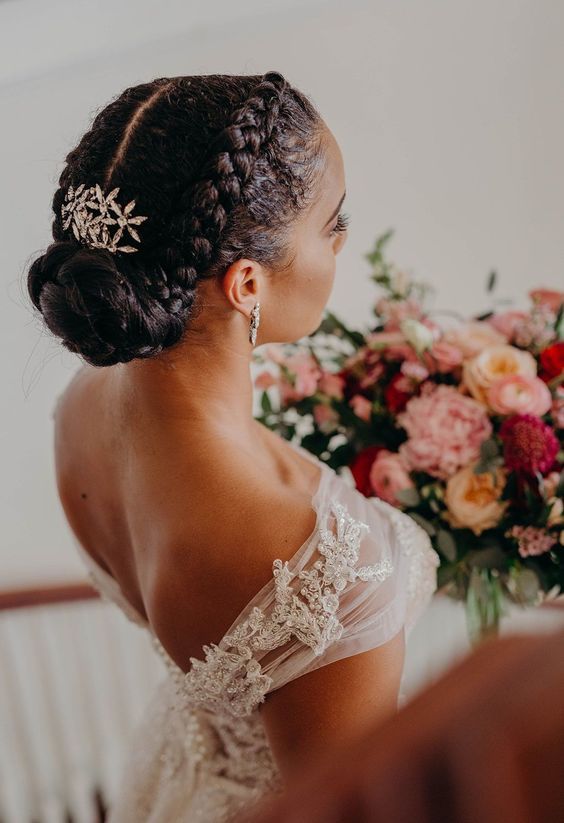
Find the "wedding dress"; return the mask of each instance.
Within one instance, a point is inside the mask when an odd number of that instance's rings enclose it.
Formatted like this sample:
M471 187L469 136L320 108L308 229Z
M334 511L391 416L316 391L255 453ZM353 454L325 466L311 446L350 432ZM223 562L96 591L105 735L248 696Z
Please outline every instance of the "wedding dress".
M265 795L282 792L285 787L265 734L259 707L267 694L314 669L383 644L405 627L406 639L436 590L436 570L440 560L427 535L410 517L380 499L368 498L298 443L290 444L322 469L311 503L318 519L312 533L288 561L274 560L271 577L239 614L218 644L204 645L200 658L190 658L190 669L185 674L169 656L149 625L124 597L115 579L97 564L72 534L87 567L90 579L103 598L116 604L129 619L150 633L152 643L167 665L167 676L158 686L136 731L117 795L109 810L108 823L219 823L237 818Z

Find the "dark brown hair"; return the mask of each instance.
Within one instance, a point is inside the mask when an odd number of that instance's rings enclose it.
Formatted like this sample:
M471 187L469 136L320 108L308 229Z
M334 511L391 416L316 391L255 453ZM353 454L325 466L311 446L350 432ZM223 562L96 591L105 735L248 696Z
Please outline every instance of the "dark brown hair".
M196 309L197 283L201 278L221 275L231 263L244 255L275 271L289 264L289 230L297 215L312 201L325 161L322 119L312 102L276 71L261 76L209 75L161 78L126 89L99 112L77 146L68 154L53 201L52 244L31 264L27 277L28 294L52 333L61 338L64 346L97 367L153 356L178 342ZM85 246L74 237L71 226L64 230L61 209L68 188L83 183L88 187L98 183L105 193L118 186L121 205L136 200L135 213L149 217L138 228L141 239L135 254Z

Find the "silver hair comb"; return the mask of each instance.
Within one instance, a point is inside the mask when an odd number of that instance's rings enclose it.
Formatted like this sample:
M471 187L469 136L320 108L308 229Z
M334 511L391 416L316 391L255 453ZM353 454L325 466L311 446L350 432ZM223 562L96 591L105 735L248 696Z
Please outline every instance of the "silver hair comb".
M139 250L131 245L117 246L126 228L133 240L141 242L138 232L133 228L149 218L145 216L132 216L131 213L135 206L136 201L132 200L123 208L115 199L119 191L119 187L114 188L106 197L98 184L87 188L83 182L75 190L71 184L67 192L61 210L64 231L72 224L72 230L76 240L91 248L104 248L113 253L118 251L131 253ZM117 224L117 229L113 235L108 227Z

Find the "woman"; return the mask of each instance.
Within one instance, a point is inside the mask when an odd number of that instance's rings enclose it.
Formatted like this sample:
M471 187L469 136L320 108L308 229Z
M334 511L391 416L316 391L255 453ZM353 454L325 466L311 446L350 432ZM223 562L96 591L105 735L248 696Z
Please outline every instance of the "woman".
M64 511L95 586L152 636L171 673L155 694L139 727L109 819L111 823L233 820L265 795L281 793L289 770L370 723L396 712L406 636L435 589L437 557L426 535L409 518L381 501L369 500L301 446L284 441L253 418L250 364L254 345L297 340L317 329L333 284L336 257L346 238L346 221L339 211L345 195L343 160L336 140L309 99L274 71L261 76L220 75L162 78L127 89L97 114L89 131L68 155L54 199L53 244L30 266L28 292L50 330L86 362L57 403L55 434L57 484Z

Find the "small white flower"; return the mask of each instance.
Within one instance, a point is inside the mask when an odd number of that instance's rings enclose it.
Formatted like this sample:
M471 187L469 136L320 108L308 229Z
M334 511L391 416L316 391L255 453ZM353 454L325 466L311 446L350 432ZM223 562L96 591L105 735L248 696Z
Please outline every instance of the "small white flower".
M430 348L434 341L434 335L431 329L430 329L422 323L412 318L406 318L401 323L401 330L408 342L412 345L416 352L420 353Z

